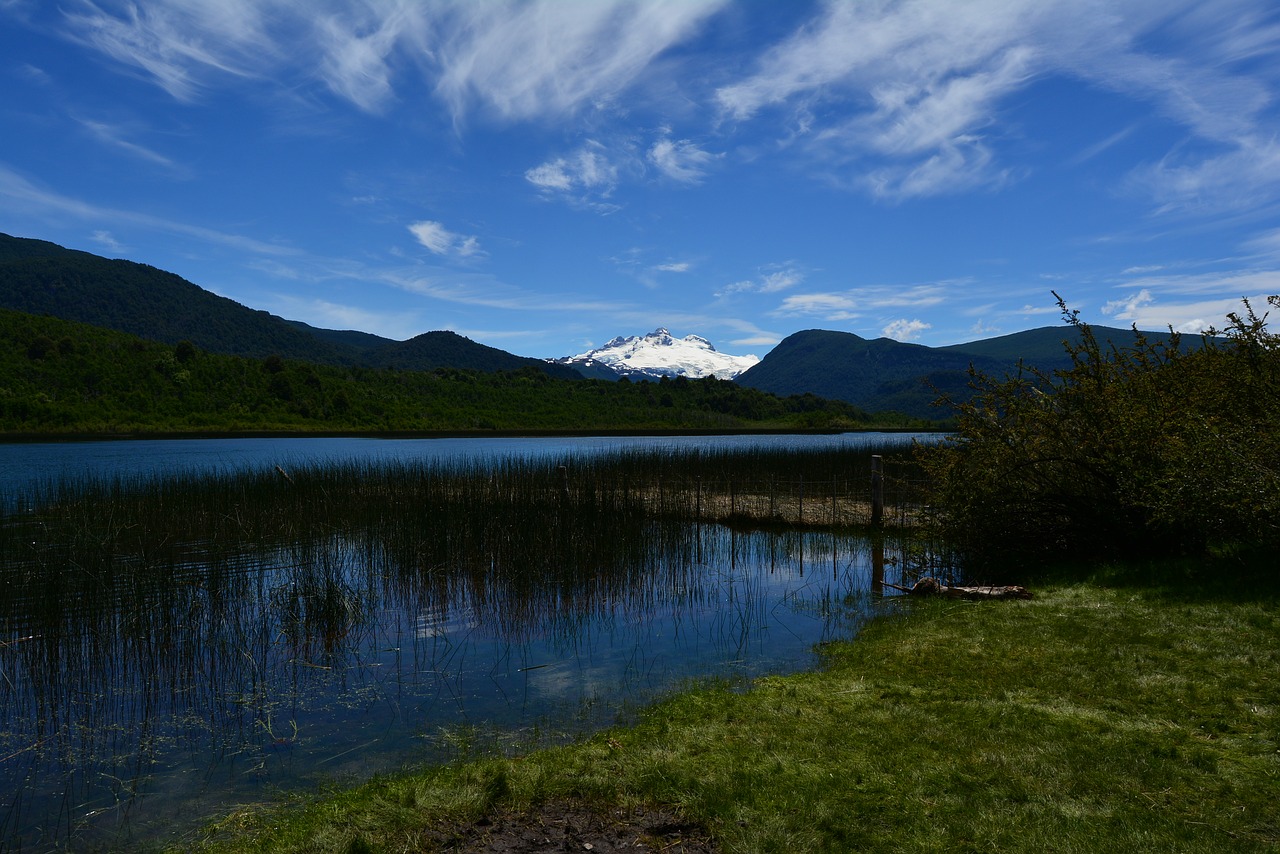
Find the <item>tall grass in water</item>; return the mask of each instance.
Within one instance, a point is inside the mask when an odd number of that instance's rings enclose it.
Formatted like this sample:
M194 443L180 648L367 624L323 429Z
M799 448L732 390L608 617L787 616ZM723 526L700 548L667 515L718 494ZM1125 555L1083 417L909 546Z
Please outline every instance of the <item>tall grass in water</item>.
M571 639L577 626L625 601L634 609L694 589L699 559L732 565L738 554L710 555L695 523L713 518L701 500L731 489L734 502L753 483L822 483L840 480L829 473L866 465L845 454L678 453L663 451L561 459L396 463L332 463L224 474L64 481L31 491L19 512L0 520L0 648L1 780L17 793L16 808L0 816L0 831L7 840L23 822L23 798L53 772L66 775L60 838L70 838L85 817L126 810L135 788L177 743L190 752L227 750L251 768L295 737L288 711L311 687L351 670L343 666L390 612L418 615L420 623L404 630L428 670L433 621L475 623L513 642L537 633ZM102 780L122 781L104 795Z

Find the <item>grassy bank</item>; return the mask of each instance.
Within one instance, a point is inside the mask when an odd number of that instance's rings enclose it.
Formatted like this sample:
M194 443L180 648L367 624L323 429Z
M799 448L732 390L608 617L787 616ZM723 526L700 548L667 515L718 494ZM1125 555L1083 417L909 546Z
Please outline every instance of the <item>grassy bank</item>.
M1205 586L1138 587L1096 577L1088 582L1042 582L1030 602L912 602L905 617L889 615L871 625L856 642L832 646L822 671L761 680L749 693L699 688L647 711L636 726L598 735L585 743L517 758L488 758L376 782L278 811L247 809L221 822L205 842L213 850L328 851L432 850L473 833L481 816L536 814L550 804L579 803L601 812L640 804L670 807L697 824L725 851L1263 851L1280 845L1274 799L1280 780L1280 608L1273 592L1232 596Z

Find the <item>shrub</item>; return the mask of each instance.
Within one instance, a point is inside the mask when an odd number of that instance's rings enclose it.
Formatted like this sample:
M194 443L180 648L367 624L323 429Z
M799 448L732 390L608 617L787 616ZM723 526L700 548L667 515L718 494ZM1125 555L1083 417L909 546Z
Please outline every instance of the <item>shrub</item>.
M1059 298L1064 320L1080 332L1079 342L1066 345L1072 366L1049 374L1025 369L999 380L971 371L972 400L954 406L959 431L951 442L920 453L933 482L933 501L942 535L978 568L1045 556L1074 557L1194 554L1222 546L1280 544L1280 410L1280 340L1246 300L1242 314L1231 314L1226 330L1209 330L1197 346L1187 347L1172 329L1165 340L1153 340L1135 331L1132 346L1104 345ZM1267 301L1280 308L1280 296Z

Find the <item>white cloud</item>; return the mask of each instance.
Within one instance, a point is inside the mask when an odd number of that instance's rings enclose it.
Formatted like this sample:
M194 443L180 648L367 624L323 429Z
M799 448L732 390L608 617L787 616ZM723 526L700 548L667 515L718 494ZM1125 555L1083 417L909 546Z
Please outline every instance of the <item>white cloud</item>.
M1143 330L1162 331L1172 327L1176 331L1198 334L1212 325L1221 328L1227 324L1226 316L1230 312L1238 312L1242 306L1239 297L1187 302L1152 302L1135 306L1133 311L1118 317ZM1265 295L1249 296L1254 306L1265 305Z
M595 0L589 3L521 3L488 1L453 5L434 57L441 71L437 89L457 117L466 114L473 103L478 102L505 119L524 119L569 113L585 106L609 101L630 85L657 56L695 34L707 19L726 5L727 0L659 0L642 4L624 0Z
M716 93L725 114L742 122L768 108L790 104L806 118L800 124L816 157L866 176L859 182L881 196L929 195L1005 179L1002 169L987 177L991 156L977 131L992 122L999 101L1034 78L1037 51L1021 37L1038 13L1030 0L1000 3L935 3L918 0L891 5L826 2L823 13L763 57L755 74ZM835 102L853 108L854 118L823 122L819 115L849 116L848 109L817 109L816 102ZM859 161L870 156L885 162L873 171Z
M618 168L609 158L603 145L597 142L590 141L571 155L554 159L526 171L524 178L542 190L567 192L587 190L607 195L615 188L618 180Z
M882 333L886 337L905 342L919 337L922 332L931 328L932 324L916 319L899 319L891 322L883 328Z
M393 97L391 58L401 38L418 31L418 27L424 25L420 17L410 14L406 7L380 18L371 15L358 22L333 14L319 16L316 21L317 40L319 44L320 75L332 91L366 111L378 113Z
M937 152L921 160L904 163L894 163L871 170L862 178L862 182L875 197L896 200L930 196L967 190L986 184L995 189L1007 179L1008 172L997 173L990 168L993 153L977 137L958 139L939 148Z
M1139 309L1154 302L1154 298L1149 290L1145 288L1125 298L1107 302L1102 308L1103 314L1111 316L1124 320L1131 319L1137 315Z
M1000 327L980 318L973 325L969 330L969 334L973 335L977 339L988 337L998 334L1001 330Z
M392 313L375 312L353 306L336 303L321 299L305 298L290 294L269 293L257 295L256 304L283 316L323 328L346 330L352 329L365 331L396 340L403 340L428 330L419 327L420 322L417 316L400 311Z
M482 3L424 3L413 0L227 0L205 3L188 0L150 0L146 4L117 0L81 0L61 17L68 36L149 77L178 100L195 101L209 88L228 79L275 80L286 90L315 79L364 111L379 112L394 96L398 77L418 73L450 109L456 123L478 106L509 121L563 115L613 98L631 85L659 55L694 35L729 0L660 0L644 3L616 0L576 3L488 0Z
M689 140L673 140L664 137L652 145L648 152L648 160L666 177L677 182L689 184L698 184L704 178L708 169L721 155L714 155L700 148Z
M169 158L143 146L125 139L124 136L127 131L119 127L102 122L85 119L76 119L93 137L104 143L141 159L169 168L175 168L175 163Z
M679 273L688 272L693 266L688 262L671 262L657 265L654 269L661 272L668 272Z
M847 295L826 293L815 293L788 296L774 313L780 315L821 315L831 319L851 319L858 316L855 311L858 307L857 302Z
M804 281L805 273L789 265L776 268L771 268L754 279L740 281L727 285L718 291L716 297L725 296L736 293L760 293L764 294L777 293L792 288Z
M296 248L267 242L244 236L179 222L169 218L122 209L103 207L68 196L38 185L0 163L0 199L6 200L8 211L30 217L57 217L70 216L93 223L128 224L159 232L190 237L209 244L219 245L258 255L271 256L288 256L301 254Z
M443 224L435 221L425 220L409 224L408 229L421 245L437 255L451 255L465 258L481 254L478 238L449 231Z
M91 239L106 249L106 250L118 255L125 251L125 247L107 230L96 230L91 234Z
M616 188L619 180L620 167L603 145L595 141L589 141L568 156L554 158L526 171L524 178L545 195L558 198L571 204L601 213L611 213L619 209L617 205L607 201Z
M1169 207L1201 202L1210 194L1218 207L1245 206L1280 195L1273 152L1275 132L1263 119L1277 85L1274 58L1280 38L1270 6L1257 0L1224 0L1210 9L1192 0L1088 2L1073 0L906 0L866 3L826 0L819 13L759 58L752 73L715 91L724 118L737 122L780 120L789 129L780 141L800 144L816 169L843 184L863 187L884 198L901 198L1000 185L1018 173L998 161L1000 114L1013 97L1045 77L1071 77L1114 91L1183 126L1191 139L1227 147L1224 154L1180 146L1184 160L1141 170L1132 183ZM1131 132L1132 125L1077 156L1079 163L1116 144Z
M1159 162L1135 170L1130 178L1130 187L1148 194L1166 210L1191 210L1202 214L1257 207L1280 196L1280 141L1273 137L1262 139L1250 137L1239 140L1229 151L1215 156L1198 159L1167 157Z
M247 0L228 0L216 3L195 3L172 0L145 4L83 1L73 11L64 13L70 36L119 62L142 71L175 98L185 101L195 100L210 76L256 77L278 54L268 31L267 5Z

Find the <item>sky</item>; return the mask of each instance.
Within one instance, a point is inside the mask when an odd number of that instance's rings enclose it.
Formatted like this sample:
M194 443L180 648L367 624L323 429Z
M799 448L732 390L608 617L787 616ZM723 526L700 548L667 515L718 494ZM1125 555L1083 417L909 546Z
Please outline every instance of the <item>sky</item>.
M0 231L163 268L242 304L324 328L357 329L400 340L441 328L523 356L562 357L657 328L706 337L725 353L763 355L791 332L821 328L942 346L1061 323L1054 291L1091 324L1198 331L1280 287L1280 6L1272 0L631 0L218 0L0 0Z

